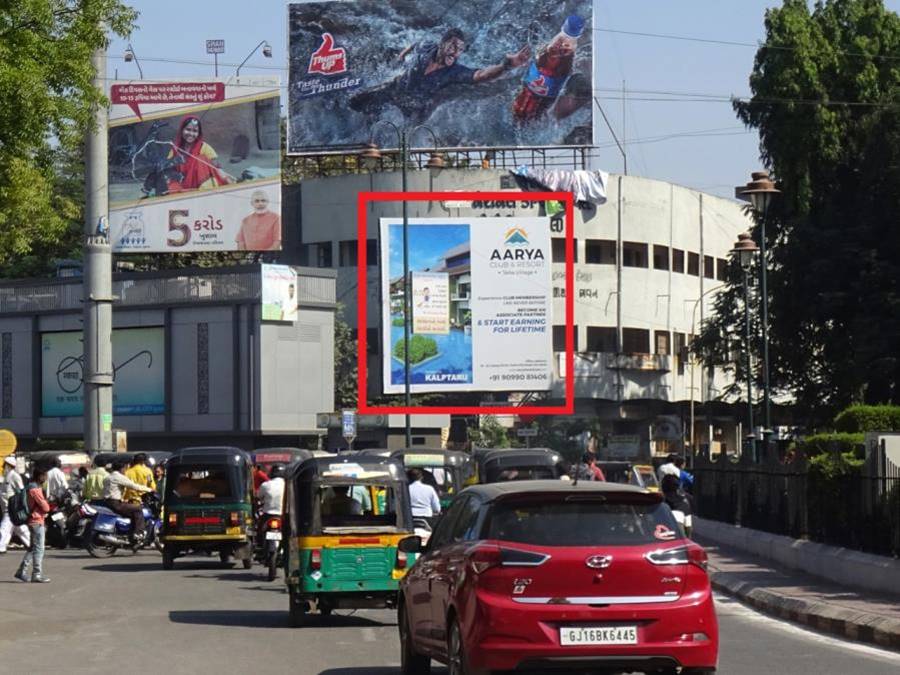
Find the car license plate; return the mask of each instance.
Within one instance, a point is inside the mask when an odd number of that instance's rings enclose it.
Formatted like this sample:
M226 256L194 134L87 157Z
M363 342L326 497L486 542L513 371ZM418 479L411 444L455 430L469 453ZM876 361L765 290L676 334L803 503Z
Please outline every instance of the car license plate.
M282 533L278 531L267 531L266 534L266 540L273 540L280 541L282 538Z
M560 645L565 646L604 645L617 645L638 644L637 626L596 626L560 627Z
M57 512L51 515L51 519L56 522L63 520L64 520L65 516L65 514L61 512Z

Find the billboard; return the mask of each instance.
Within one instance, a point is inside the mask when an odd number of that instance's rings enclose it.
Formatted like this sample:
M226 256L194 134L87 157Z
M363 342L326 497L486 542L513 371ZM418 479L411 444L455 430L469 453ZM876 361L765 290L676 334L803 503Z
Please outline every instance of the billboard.
M373 140L368 135L382 119L406 129L425 123L435 132L436 140L423 130L409 139L410 147L494 147L591 145L593 140L592 97L593 77L592 0L518 0L511 2L484 0L450 3L445 0L336 0L289 4L289 111L288 152L294 154L339 151L374 140L383 147L394 147L398 138L386 128Z
M411 219L408 228L410 283L412 318L409 348L411 392L486 391L548 391L552 382L551 247L549 218L479 218ZM380 221L382 285L383 383L385 394L404 392L406 355L404 328L403 222L389 217Z
M122 253L271 250L281 249L281 227L279 89L277 78L242 78L232 81L115 82L110 87L109 136L109 225L112 250Z
M292 322L296 320L298 311L297 288L298 281L296 271L288 265L261 264L261 294L262 312L261 317L263 321L279 321Z
M165 376L164 329L160 327L114 329L112 340L114 382L113 391L113 411L115 415L140 415L161 414L165 413ZM78 331L41 333L41 396L43 417L69 417L83 415L83 350L82 333Z

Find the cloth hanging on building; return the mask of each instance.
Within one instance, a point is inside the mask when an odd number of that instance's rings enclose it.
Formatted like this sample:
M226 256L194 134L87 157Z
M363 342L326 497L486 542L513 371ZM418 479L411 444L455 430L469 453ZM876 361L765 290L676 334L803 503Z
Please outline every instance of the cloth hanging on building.
M532 168L526 165L521 165L510 172L515 176L522 178L537 184L542 188L552 191L572 192L576 203L603 205L607 200L606 188L610 174L599 170L549 170Z

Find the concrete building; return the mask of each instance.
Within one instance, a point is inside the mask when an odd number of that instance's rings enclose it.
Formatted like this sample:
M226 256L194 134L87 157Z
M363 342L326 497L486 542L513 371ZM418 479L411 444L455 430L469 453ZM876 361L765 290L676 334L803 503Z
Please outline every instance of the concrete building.
M321 269L298 269L298 320L291 322L262 322L260 308L261 276L259 265L238 267L125 274L114 276L113 355L115 382L113 428L127 431L128 449L170 449L188 444L228 444L248 448L294 444L325 433L317 425L317 415L334 409L334 346L335 272ZM36 439L81 439L82 283L76 278L0 282L0 425L16 433L24 450L33 446Z
M746 406L722 398L729 381L721 370L708 371L686 357L686 347L710 312L738 234L752 226L740 203L660 181L628 176L611 175L605 204L576 209L575 220L575 367L576 415L591 420L600 432L608 456L634 457L666 452L691 439L690 418L694 408L693 440L698 447L710 443L734 452L744 432L739 423ZM392 172L311 179L286 190L285 222L298 228L301 240L285 253L289 262L337 270L337 297L348 323L356 326L357 256L357 208L354 196L361 191L400 191L400 173ZM378 218L400 216L400 203L377 202L368 206L367 274L369 369L370 394L379 394L381 380ZM409 172L409 191L493 191L518 189L507 172L496 170L445 170L436 175L423 170ZM439 202L410 202L409 217L530 216L543 215L541 203L519 200L473 202L470 208ZM554 351L558 352L552 397L561 400L564 389L564 232L562 221L553 222ZM461 276L458 288L468 294Z

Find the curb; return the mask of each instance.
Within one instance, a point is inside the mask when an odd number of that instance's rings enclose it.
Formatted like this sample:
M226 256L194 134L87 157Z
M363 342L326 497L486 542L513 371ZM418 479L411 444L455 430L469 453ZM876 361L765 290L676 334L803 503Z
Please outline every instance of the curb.
M874 614L854 611L838 606L781 595L774 591L747 581L725 579L710 565L710 580L714 589L734 597L766 614L804 625L819 631L855 641L868 643L884 648L900 651L900 620Z

